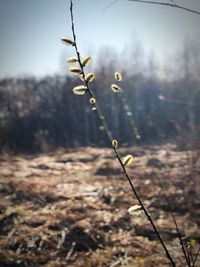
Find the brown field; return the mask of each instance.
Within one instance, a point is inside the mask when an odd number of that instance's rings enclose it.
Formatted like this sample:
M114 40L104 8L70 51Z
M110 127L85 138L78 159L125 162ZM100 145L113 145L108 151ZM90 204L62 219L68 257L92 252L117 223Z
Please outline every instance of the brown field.
M82 148L64 151L58 151L54 153L34 155L21 155L13 156L4 154L0 156L0 267L48 266L91 267L110 267L127 266L142 267L169 266L161 246L158 242L152 229L143 214L135 217L128 214L127 209L137 203L124 177L111 149L95 148ZM122 156L132 153L135 157L134 163L127 169L140 195L153 218L178 266L186 266L177 236L171 215L172 211L176 218L180 231L187 236L188 249L194 254L198 249L200 241L200 165L198 153L194 151L178 151L174 145L168 144L160 146L156 146L124 148L120 150ZM200 259L197 260L196 267L200 266Z

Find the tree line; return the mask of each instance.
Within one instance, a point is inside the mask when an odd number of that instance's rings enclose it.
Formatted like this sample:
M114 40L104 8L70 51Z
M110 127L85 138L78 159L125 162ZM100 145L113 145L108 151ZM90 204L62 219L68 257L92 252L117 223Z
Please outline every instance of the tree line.
M110 87L113 82L114 64L98 65L95 71L95 79L92 84L98 102L114 138L118 140L121 145L128 145L164 142L179 142L180 146L189 146L198 138L200 130L200 79L196 74L197 66L192 70L188 66L189 62L185 50L184 64L181 73L184 75L178 75L173 79L160 79L156 72L152 71L150 75L146 75L142 71L134 72L122 70L123 80L121 84L122 92L114 93ZM67 148L83 146L107 146L108 144L103 128L86 96L78 96L73 94L72 88L82 83L76 77L56 75L51 77L37 78L32 77L20 78L4 78L0 80L0 151L11 151L15 153L21 152L28 153L51 150L61 147Z

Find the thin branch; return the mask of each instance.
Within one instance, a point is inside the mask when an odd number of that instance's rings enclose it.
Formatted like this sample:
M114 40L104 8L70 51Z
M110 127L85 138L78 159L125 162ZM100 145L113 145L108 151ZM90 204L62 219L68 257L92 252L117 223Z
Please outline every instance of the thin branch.
M192 251L191 242L187 242L187 237L186 240L186 244L188 252L188 256L191 264L193 261L194 261Z
M179 100L175 100L168 98L165 97L161 95L159 96L158 97L158 98L160 101L167 102L174 104L186 106L191 106L191 107L195 106L199 106L200 105L193 102L183 102Z
M174 214L172 210L170 210L170 214L174 223L176 230L177 236L179 240L182 250L185 259L188 267L191 267L190 257L189 255L189 251L187 246L185 246L184 241L183 239L180 231ZM164 196L165 200L169 207L171 207L171 205L168 198L166 194L164 194ZM160 182L161 187L164 191L164 186L162 182ZM184 232L184 236L185 238L185 234Z
M190 248L192 248L188 246L188 237L187 239L184 229L183 231L183 235L182 240L184 247L185 245L185 251L186 249L188 259L191 265L192 261L193 263L192 257L192 253Z
M198 257L200 253L200 246L195 256L194 260L192 264L192 267L195 267L195 264Z
M120 0L115 0L111 2L105 6L102 10L102 12L106 10L108 8Z
M172 267L176 267L176 265L171 256L167 248L164 243L164 242L157 229L150 215L146 209L129 176L117 150L115 147L112 147L119 162L126 178L128 181L135 196L139 203L147 218L152 226L155 233L157 237L165 252L166 256L170 262ZM84 67L81 61L80 54L78 50L76 39L75 29L74 25L73 8L73 2L74 1L70 0L70 12L71 14L72 32L74 40L74 45L76 52L78 60L82 73L84 82L88 92L90 96L95 98L95 94L94 93L91 89L88 82L85 78ZM111 143L113 139L106 122L98 105L95 102L97 114L105 130L106 136Z
M141 0L129 0L127 1L139 2L137 3L153 4L159 5L168 6L175 8L181 9L185 11L193 13L198 14L200 15L200 11L197 11L183 6L173 3L159 2L155 1Z
M80 66L82 73L84 82L88 92L91 97L96 99L94 92L91 89L88 81L86 81L84 69L84 67L81 61L80 54L80 53L77 46L75 30L74 24L73 9L73 1L70 0L70 9L71 19L72 27L72 31L74 42L74 46L76 51L78 62ZM110 132L106 123L104 119L104 117L98 105L98 103L95 103L97 113L100 120L104 128L106 133L107 133L109 141L112 142L113 138L111 132Z
M169 260L171 264L171 265L175 267L176 265L171 256L167 248L164 243L162 238L159 233L150 215L143 204L143 203L140 198L140 197L137 192L130 178L122 161L116 148L113 148L117 157L118 160L121 166L128 181L139 203L147 218L152 226L154 231L158 238L166 254L166 256Z
M178 237L183 253L188 266L189 267L191 267L190 257L189 256L189 251L187 245L185 248L184 244L181 234L179 230L179 228L175 217L172 211L170 213L174 223ZM166 200L170 208L170 204L168 199L166 195L165 196Z
M130 1L139 2L149 4L155 4L159 5L168 6L175 8L181 9L185 11L197 14L200 14L200 11L198 11L182 6L177 4L173 1L171 0L171 3L153 1L143 0L127 0ZM115 0L111 2L105 6L102 10L103 11L104 11L114 4L120 0Z

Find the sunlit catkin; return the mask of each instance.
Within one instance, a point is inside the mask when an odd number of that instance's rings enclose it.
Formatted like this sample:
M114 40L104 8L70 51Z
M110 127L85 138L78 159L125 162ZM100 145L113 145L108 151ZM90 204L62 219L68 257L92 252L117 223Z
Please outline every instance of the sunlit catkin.
M128 155L124 157L123 156L122 161L123 165L126 166L130 165L133 161L133 156L132 155Z
M85 57L84 57L82 61L82 65L84 66L88 66L87 67L91 64L92 58L89 56Z
M74 41L69 38L64 37L60 39L62 40L61 41L66 45L71 46L69 45L74 46L75 42L74 44Z
M111 87L112 91L116 93L117 92L121 92L122 90L118 85L114 84L112 84Z
M119 72L115 72L114 77L115 75L115 80L118 81L122 81L122 76Z
M96 103L96 99L94 98L90 98L89 100L90 104L95 104Z
M85 78L86 81L88 82L92 82L93 81L95 76L94 75L93 73L88 73Z
M73 88L73 90L74 94L79 95L84 95L86 93L87 89L88 88L83 85L79 85L81 86L77 86Z
M70 68L70 71L73 73L78 75L81 74L82 70L81 69L77 67L72 67L74 68Z
M142 207L139 205L133 205L135 206L131 206L128 210L129 214L133 216L135 216L140 215L142 211Z
M79 60L75 57L69 57L67 60L68 63L75 63Z
M114 139L113 141L112 139L112 146L113 148L117 148L118 146L118 141Z

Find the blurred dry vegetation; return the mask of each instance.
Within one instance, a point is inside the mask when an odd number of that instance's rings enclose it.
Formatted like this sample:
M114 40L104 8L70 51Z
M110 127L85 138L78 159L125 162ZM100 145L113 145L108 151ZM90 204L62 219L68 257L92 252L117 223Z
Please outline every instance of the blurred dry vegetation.
M73 96L72 88L77 85L77 79L69 76L55 76L38 79L33 77L23 78L5 78L0 80L0 259L0 267L49 266L101 267L128 266L146 267L169 266L150 226L143 215L135 218L128 214L127 209L136 203L117 163L106 141L105 134L86 97ZM172 73L168 73L163 68L161 80L156 68L156 61L150 57L148 64L143 64L143 55L136 49L124 58L111 55L97 64L95 71L94 91L105 118L114 136L119 142L121 155L132 154L136 157L134 163L129 169L130 177L134 176L134 183L177 262L177 266L185 266L170 212L173 211L181 230L187 237L188 244L193 254L197 251L200 241L200 185L199 181L200 171L200 46L198 41L192 42L187 41L180 52L174 57L165 59L171 64ZM109 88L114 79L113 73L117 70L115 66L119 66L124 78L122 83L123 93L114 95ZM166 203L165 194L170 202ZM129 58L129 66L125 63Z

